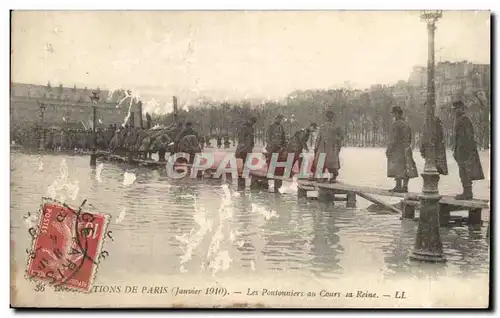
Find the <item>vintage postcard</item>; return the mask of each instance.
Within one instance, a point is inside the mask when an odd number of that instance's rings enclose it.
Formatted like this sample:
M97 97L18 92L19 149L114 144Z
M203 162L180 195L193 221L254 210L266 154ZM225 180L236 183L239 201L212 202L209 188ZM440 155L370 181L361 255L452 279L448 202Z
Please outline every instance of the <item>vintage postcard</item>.
M10 154L11 303L13 307L171 308L175 307L218 308L486 308L490 306L490 156L491 114L490 11L13 11L11 15Z

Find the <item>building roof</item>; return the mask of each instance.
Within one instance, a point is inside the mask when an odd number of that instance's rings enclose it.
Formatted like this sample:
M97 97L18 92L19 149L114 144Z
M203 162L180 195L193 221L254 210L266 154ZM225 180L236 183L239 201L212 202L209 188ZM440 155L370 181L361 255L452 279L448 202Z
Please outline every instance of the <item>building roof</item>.
M57 86L53 86L49 84L45 85L41 85L21 83L11 83L11 89L10 96L15 97L42 98L62 100L76 102L91 102L91 96L93 96L93 92L96 91L101 101L112 103L117 103L126 96L124 90L116 91L111 94L106 90L99 90L99 88L77 88L76 86L70 87L65 87L61 85Z

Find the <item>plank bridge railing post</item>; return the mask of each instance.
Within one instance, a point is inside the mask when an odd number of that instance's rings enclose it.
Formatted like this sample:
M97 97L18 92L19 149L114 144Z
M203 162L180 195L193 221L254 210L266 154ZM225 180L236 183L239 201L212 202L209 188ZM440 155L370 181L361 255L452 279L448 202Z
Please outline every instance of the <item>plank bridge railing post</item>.
M406 200L403 200L402 203L402 218L413 219L414 219L415 215L415 205L411 204Z
M439 220L440 226L447 226L449 223L450 217L450 213L451 209L449 205L440 203L438 206Z
M346 194L346 207L349 208L355 208L356 206L356 193L352 191L348 191Z
M468 224L471 225L481 225L482 223L482 209L480 208L470 208L468 212Z
M300 199L307 198L307 190L299 186L298 187L297 192L299 200Z
M335 200L335 196L334 191L331 190L331 189L320 187L318 187L318 201L330 201L334 202Z
M246 186L246 179L240 176L238 176L238 189L244 189Z

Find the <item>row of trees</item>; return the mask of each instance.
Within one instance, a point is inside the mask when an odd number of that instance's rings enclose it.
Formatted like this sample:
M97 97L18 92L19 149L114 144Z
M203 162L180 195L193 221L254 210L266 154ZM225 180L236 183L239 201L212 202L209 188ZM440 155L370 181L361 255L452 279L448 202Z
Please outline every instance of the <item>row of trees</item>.
M229 103L225 102L220 103L216 102L205 101L189 111L180 111L178 116L182 120L192 121L195 127L205 136L226 135L231 138L236 135L239 127L252 116L257 117L256 130L256 138L264 142L266 129L273 121L276 115L281 114L285 117L283 122L286 132L290 135L298 129L306 127L312 122L323 123L325 110L330 109L336 113L337 120L343 125L346 136L346 145L361 147L379 147L387 144L392 122L391 108L396 105L400 105L403 109L406 117L414 132L416 146L422 134L425 121L425 105L420 99L409 97L402 101L394 97L392 88L381 86L368 91L349 90L345 89L305 91L296 91L289 95L284 102L266 102L259 105L252 105L248 102ZM490 106L478 101L469 105L469 114L476 128L476 138L481 148L489 148L489 120ZM454 119L450 103L440 106L439 116L443 120L447 146L451 148L453 136L453 127ZM169 125L174 121L173 114L168 114L155 117L154 122Z

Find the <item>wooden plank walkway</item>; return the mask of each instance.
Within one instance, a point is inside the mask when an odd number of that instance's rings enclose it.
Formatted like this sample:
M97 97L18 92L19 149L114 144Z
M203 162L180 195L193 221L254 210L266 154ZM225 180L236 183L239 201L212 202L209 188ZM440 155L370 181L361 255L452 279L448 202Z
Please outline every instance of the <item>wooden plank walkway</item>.
M268 180L278 180L286 182L292 182L296 181L298 185L298 197L308 197L307 192L312 191L318 191L318 199L330 201L346 201L346 206L351 208L356 206L356 195L396 213L401 214L403 218L413 218L415 214L415 209L420 208L420 193L413 192L403 193L393 192L388 189L384 189L373 187L352 185L341 182L330 183L301 179L295 180L291 178L276 176L268 177L265 169L251 171L250 176L251 180L250 185L253 188L258 188L263 189L268 188ZM447 223L450 218L450 212L461 211L469 211L469 219L473 219L473 222L481 222L480 218L481 210L490 208L489 200L480 199L468 200L457 200L452 196L442 195L439 204L439 208L442 224ZM165 167L167 162L134 158L113 154L101 154L101 160L120 162L153 168ZM391 204L384 202L372 195L401 198L401 210ZM205 174L211 177L216 170L211 168L200 172L201 177ZM238 178L238 185L246 187L244 180L241 175ZM221 177L224 180L231 178L231 174L227 173ZM178 168L185 167L190 168L192 165L187 164L179 164Z
M453 197L449 196L443 196L440 201L441 204L445 204L464 207L473 208L488 209L490 208L490 204L488 200L481 199L465 200L458 200Z
M403 212L392 205L382 201L366 193L357 192L356 194L365 199L379 205L384 207L389 210L398 214L403 214Z
M160 162L160 161L144 159L134 158L130 158L114 154L103 154L98 158L102 161L115 162L126 163L140 166L151 167L165 167L167 163L166 161Z
M358 194L363 193L402 198L406 200L419 202L420 194L414 192L402 193L394 192L389 190L371 187L351 185L339 182L335 183L324 183L306 180L298 180L297 182L300 187L307 187L307 191L313 191L313 189L322 188L336 190L350 191ZM467 208L472 208L489 209L489 200L480 199L466 200L458 200L451 196L443 195L440 201L441 204L445 204Z
M414 219L415 215L415 210L420 208L420 198L418 193L398 193L383 189L350 185L339 182L335 183L324 183L306 180L299 180L299 192L308 189L306 191L326 189L336 191L344 191L348 197L348 193L353 193L387 209L394 212L401 213L402 218L407 218ZM467 223L471 225L482 225L482 210L491 208L488 200L481 199L465 200L458 200L451 196L443 195L438 203L438 209L440 224L445 226L451 223L456 217L451 216L451 212L464 211L468 211ZM393 206L382 201L369 194L402 198L401 203L401 211Z
M309 186L316 188L321 188L339 190L350 191L358 193L366 193L384 196L398 197L403 198L418 198L420 193L399 193L384 189L362 186L356 186L343 183L339 182L333 183L324 183L315 181L303 180L298 180L297 183L302 186L302 185Z

